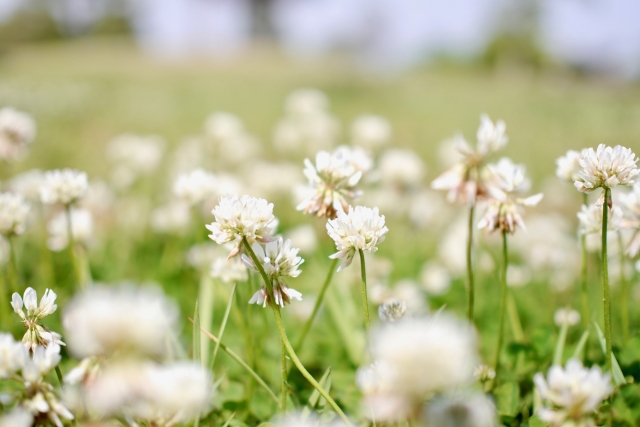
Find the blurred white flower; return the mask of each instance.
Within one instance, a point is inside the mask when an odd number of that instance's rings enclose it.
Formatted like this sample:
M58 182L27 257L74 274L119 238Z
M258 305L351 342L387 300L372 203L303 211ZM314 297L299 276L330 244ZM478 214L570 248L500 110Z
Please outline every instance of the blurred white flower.
M298 267L305 261L298 254L299 248L292 248L290 240L283 241L282 237L278 237L277 240L267 243L263 246L257 242L253 243L252 248L258 260L260 260L263 269L271 282L274 301L277 305L283 307L293 299L301 300L301 294L297 291L287 286L284 277L298 277L301 272ZM251 304L259 304L265 306L272 303L267 289L264 286L255 293L249 302ZM243 253L242 259L246 266L253 271L259 273L259 269L255 264L252 258Z
M0 379L6 379L23 367L25 362L28 357L28 354L26 349L22 342L15 341L12 335L8 333L0 333Z
M427 405L424 412L425 424L426 427L495 427L499 426L496 407L492 400L483 393L475 391L467 391L450 393L440 396L430 401Z
M57 296L51 289L46 289L38 305L36 290L30 287L24 291L24 299L17 293L13 293L12 298L11 305L13 309L21 318L27 331L23 337L22 342L29 351L34 352L38 346L47 347L52 344L65 345L61 340L61 335L48 329L39 323L45 317L55 312L58 306L55 303ZM26 308L26 313L22 308Z
M267 242L274 240L272 236L278 224L277 220L273 214L273 204L266 201L266 200L245 195L240 198L236 195L232 196L227 195L220 198L219 203L212 211L216 221L205 226L211 233L208 237L219 244L232 242L236 245L229 255L229 259L240 252L243 238L246 238L250 244L256 241Z
M572 150L567 151L565 155L560 157L556 161L557 168L556 171L556 175L562 180L573 184L576 181L580 179L580 173L582 169L580 162L587 154L587 150L583 148L580 152Z
M290 93L285 100L285 110L287 114L296 117L313 115L319 112L325 112L329 110L329 100L326 94L319 90L311 88L299 88Z
M595 425L591 417L603 401L611 394L613 390L609 373L603 374L599 366L594 366L590 369L585 368L578 359L570 359L564 369L560 366L552 366L549 370L546 379L541 372L534 376L534 382L542 400L546 403L545 407L539 409L537 414L540 419L554 427L577 426L591 426Z
M95 285L78 294L67 304L63 313L63 320L69 351L78 358L93 356L109 356L120 350L137 352L156 356L163 355L167 350L170 337L175 333L178 311L176 305L158 289L150 287L134 287L130 285L109 286Z
M250 193L268 198L283 195L288 195L293 184L302 182L302 173L297 165L289 162L282 162L274 163L262 161L250 162L245 165L243 176L246 176L246 182L250 183ZM229 193L233 195L233 192L220 192L221 195Z
M510 264L507 268L507 283L509 287L519 288L525 286L530 283L531 279L531 273L529 268L525 265L518 265Z
M399 188L415 187L421 184L425 174L426 167L420 156L413 151L408 149L388 149L380 156L379 167L382 182L387 185L401 187Z
M595 151L592 147L587 150L580 162L581 169L579 173L579 177L574 184L579 191L589 193L598 188L609 189L616 187L618 185L631 185L635 183L634 178L640 174L640 170L637 166L638 160L632 150L618 145L613 148L604 144L600 144ZM604 201L604 192L597 205L601 206Z
M90 244L93 236L94 226L93 218L89 210L72 208L71 211L71 224L72 236L76 244L81 244L87 246ZM60 251L66 248L69 243L68 222L66 212L61 211L47 223L47 229L49 236L47 243L48 248L53 251Z
M379 215L378 207L370 208L359 206L354 208L350 206L348 213L341 211L337 212L337 218L332 220L328 220L326 227L328 235L335 241L337 252L329 257L332 259L344 259L338 270L339 271L349 266L356 252L360 250L371 252L376 252L378 244L384 241L388 229L385 225L385 219L384 215Z
M0 159L7 161L19 160L25 153L27 148L35 137L36 131L36 125L34 119L29 115L9 107L0 109Z
M437 227L450 220L450 215L449 208L441 197L433 191L428 189L423 189L418 192L409 196L409 206L408 210L410 220L419 228L425 229L431 227Z
M47 347L39 346L34 349L32 353L32 357L27 357L22 368L22 376L26 383L36 383L43 379L45 375L54 369L61 362L60 347L57 343L50 343Z
M40 188L44 181L44 173L38 169L32 169L13 177L9 183L9 187L12 191L21 195L31 202L40 202Z
M506 132L506 125L504 121L500 120L494 123L487 114L483 114L481 117L481 123L476 133L477 143L477 153L485 157L487 154L496 152L506 146L508 139Z
M558 327L562 327L566 322L569 326L573 326L579 323L581 318L580 314L575 310L568 308L559 308L554 315L554 322Z
M287 240L295 241L301 252L310 254L314 253L318 245L318 239L316 229L310 224L304 224L291 229L284 233Z
M449 290L451 283L451 278L447 268L434 259L425 263L422 268L420 275L420 279L423 289L425 289L428 294L433 295L441 295L445 293Z
M178 176L173 185L173 193L177 198L186 202L191 206L199 204L215 197L217 189L216 177L213 174L200 169L195 170Z
M481 364L476 367L474 371L474 378L479 381L484 383L494 379L496 375L495 369L485 364Z
M41 201L45 204L52 204L59 203L67 205L73 204L84 196L88 188L88 181L86 172L69 169L59 169L45 172L44 181L40 189L40 193Z
M351 129L351 140L354 145L363 147L370 150L374 150L382 147L390 142L392 134L392 130L391 125L387 119L381 116L365 114L357 117L352 124Z
M627 247L627 254L632 257L634 257L640 253L640 183L636 183L633 187L631 192L624 194L619 194L618 203L622 211L623 219L621 222L621 227L629 229L635 229L635 233Z
M107 144L106 151L107 158L114 164L114 168L112 172L112 181L115 186L119 188L125 188L130 186L141 175L147 175L156 170L161 163L165 148L165 141L160 137L155 135L143 136L132 134L124 134L114 138Z
M319 426L328 427L346 427L346 424L340 420L335 420L328 422L323 421L313 414L295 413L288 413L288 414L276 416L269 424L273 424L277 427L321 427Z
M602 233L603 210L602 206L597 206L597 204L593 204L588 206L582 205L581 210L577 214L579 221L579 232L585 235L594 234L598 235ZM607 228L609 232L614 232L619 230L622 222L623 213L619 206L613 206L613 208L609 209Z
M0 234L9 237L15 235L21 234L24 232L30 208L29 204L25 202L24 198L20 195L7 192L5 193L0 193Z
M411 279L402 279L394 284L391 290L391 297L406 302L407 310L407 314L413 315L425 312L427 299L418 282Z
M353 162L349 150L337 150L332 153L321 151L316 155L315 165L307 158L304 162L305 166L304 173L308 180L310 186L313 191L310 196L297 206L297 210L301 210L306 214L316 215L322 217L335 218L337 212L348 210L349 200L361 195L355 188L362 176L362 171L358 170Z
M248 278L247 269L241 260L237 258L233 258L229 259L225 256L216 258L214 262L211 264L210 275L212 278L219 279L221 282L229 284L235 282L245 282Z
M188 229L191 219L191 214L189 206L186 202L174 201L158 207L151 212L150 223L153 230L158 233L177 234L182 234Z
M24 408L18 408L6 413L0 417L0 427L31 427L33 422L33 415L29 411Z
M216 245L211 242L206 242L194 245L187 251L186 258L187 263L192 267L202 270L210 267L213 262L221 256L223 252L218 245Z
M217 140L221 140L233 138L244 133L244 126L240 118L232 114L224 112L213 112L205 119L204 129L206 135Z
M544 196L540 193L526 198L516 197L521 193L526 192L530 186L530 182L526 179L524 166L514 164L509 158L501 158L497 164L488 165L489 176L486 182L487 190L491 196L488 207L483 218L479 221L478 228L486 228L490 231L500 230L506 233L514 233L517 227L525 228L524 222L520 213L522 206L536 206Z
M403 318L407 310L407 306L406 302L393 299L385 302L379 306L378 310L378 314L381 320L387 322L393 323Z

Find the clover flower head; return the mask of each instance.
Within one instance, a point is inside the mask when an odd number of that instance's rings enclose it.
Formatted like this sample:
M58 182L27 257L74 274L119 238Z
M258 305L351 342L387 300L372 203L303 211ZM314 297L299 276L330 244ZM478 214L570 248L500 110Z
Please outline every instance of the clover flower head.
M554 322L558 327L562 327L565 323L570 326L573 326L579 323L581 318L580 314L577 311L567 307L568 308L560 308L555 312L554 317Z
M384 241L388 229L385 225L385 219L384 215L380 215L377 207L371 208L361 206L349 207L348 213L339 211L336 219L328 221L326 226L328 235L335 241L337 252L329 257L333 259L344 259L338 270L339 271L349 266L352 261L356 251L362 250L369 252L376 252L378 244Z
M581 210L577 214L579 221L579 233L583 235L598 234L602 234L603 210L602 205L592 204L590 205L582 205ZM623 221L623 214L622 209L618 206L613 206L609 211L607 227L608 231L617 231L621 228Z
M560 366L553 366L549 369L546 379L541 372L534 376L534 383L545 405L537 414L542 421L549 423L553 427L559 427L567 425L586 426L595 425L591 419L592 416L604 399L608 397L613 390L609 373L604 374L598 366L594 366L590 369L585 368L578 359L570 359L564 368Z
M307 158L304 162L305 166L304 173L308 180L310 186L313 191L311 196L300 203L296 208L307 214L314 215L321 217L335 218L337 212L346 210L349 206L348 199L352 199L362 194L354 188L359 182L362 176L362 171L357 166L350 150L339 149L334 152L320 151L316 156L315 165Z
M94 223L92 215L89 210L80 208L71 208L70 211L72 227L72 236L75 243L85 245L89 245L93 237ZM69 244L69 238L67 217L65 212L60 212L50 220L47 225L47 229L49 236L47 243L48 248L53 251L60 251L66 248Z
M0 193L0 235L9 236L20 234L24 232L30 208L29 204L25 202L24 198L21 195L7 192L8 193Z
M44 180L44 173L38 169L31 169L13 177L9 183L9 187L12 192L22 195L27 200L30 202L40 202L40 188Z
M252 249L269 279L271 282L273 290L273 297L276 304L282 307L293 299L301 300L301 294L297 291L287 286L284 277L298 277L301 272L298 267L305 261L298 256L299 248L291 248L291 240L284 241L280 236L277 240L266 243L264 246L256 242L252 245ZM255 303L265 306L271 303L268 291L263 287L255 293L249 302L251 304ZM251 257L243 254L242 259L246 266L254 272L259 272L258 268Z
M88 181L87 174L78 170L68 169L59 169L45 172L44 181L40 189L40 193L41 201L45 204L52 204L59 203L67 205L75 203L85 195L88 189Z
M208 236L219 245L234 241L235 245L228 258L235 256L241 251L242 239L246 238L250 244L256 241L267 242L274 240L273 234L278 224L277 220L273 214L273 204L263 199L245 195L240 198L236 195L232 196L227 195L220 198L219 203L212 211L216 221L205 226L212 233Z
M19 315L27 329L22 341L25 346L29 351L34 352L39 346L46 347L50 345L65 345L61 340L61 335L48 329L39 322L45 317L55 312L57 308L55 302L57 295L50 289L47 288L38 305L37 294L33 288L30 287L25 290L23 299L18 293L13 293L12 298L11 305L14 311Z
M184 200L192 206L199 204L214 197L217 187L216 179L214 175L201 169L197 169L192 172L180 175L173 184L173 194L180 199Z
M7 333L0 333L0 379L4 379L15 373L17 371L21 369L28 357L28 354L26 349L22 342L15 341L12 335Z
M477 131L477 149L478 153L485 155L496 152L506 146L508 139L506 135L506 125L504 121L500 120L494 123L487 114L483 114L481 117L481 123Z
M634 184L634 178L640 174L640 170L637 165L638 159L631 149L619 145L612 147L601 144L595 150L589 147L580 162L581 169L574 184L577 189L582 192L589 193L598 188L610 189L620 185L628 186ZM604 201L602 197L598 204L601 206Z
M353 144L371 150L385 146L391 139L392 133L392 129L389 121L385 118L377 115L365 114L356 118L352 124L351 131L352 140Z
M24 408L18 408L6 413L0 417L0 427L31 427L33 423L33 415L29 411Z
M622 228L629 229L635 229L635 233L632 238L626 250L626 252L629 256L634 257L640 253L640 183L636 183L632 188L632 191L628 193L619 195L618 202L622 210L623 218L621 224Z
M0 109L0 159L7 161L19 160L25 153L27 148L34 139L36 132L36 125L34 119L29 115L8 107Z
M562 180L573 184L576 181L580 179L580 172L583 168L580 164L581 160L587 155L587 148L580 151L570 150L566 152L564 156L559 157L556 161L556 175Z
M398 321L403 318L407 310L407 306L406 302L393 299L385 302L379 306L378 311L379 316L382 321L388 322L392 323Z

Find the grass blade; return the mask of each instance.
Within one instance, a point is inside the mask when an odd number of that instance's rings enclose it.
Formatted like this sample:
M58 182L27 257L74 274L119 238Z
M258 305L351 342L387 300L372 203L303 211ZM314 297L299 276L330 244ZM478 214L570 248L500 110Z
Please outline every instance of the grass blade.
M623 375L620 367L614 354L612 352L612 378L615 386L626 384L626 380ZM594 321L595 328L598 334L599 341L603 352L606 354L606 342L605 337L603 333L598 324Z
M590 334L590 330L585 330L580 339L572 357L578 359L582 360L583 358L583 353Z
M235 417L236 413L234 413L236 412L232 413L228 420L227 420L223 426L224 427L228 427L233 418Z
M218 335L219 339L216 343L213 353L211 363L211 371L213 371L214 366L217 355L221 342L226 326L227 321L229 316L235 293L236 287L235 283L232 289L229 300L224 314Z
M315 408L319 403L321 397L319 391L314 389L314 390L309 398L307 405L303 409L301 415L301 419L303 420L307 419L311 412L311 409ZM318 382L328 393L328 389L324 387L326 387L327 383L330 384L331 378L331 366L325 372Z
M198 305L198 300L196 299L194 312L193 335L193 350L192 352L193 360L197 361L201 360L201 356L200 351L201 349L200 344L200 319Z

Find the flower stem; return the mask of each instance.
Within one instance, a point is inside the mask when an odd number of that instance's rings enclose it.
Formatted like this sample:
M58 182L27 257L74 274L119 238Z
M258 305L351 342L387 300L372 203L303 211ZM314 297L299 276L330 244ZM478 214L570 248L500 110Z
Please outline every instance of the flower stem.
M314 320L321 306L326 292L330 284L331 284L332 278L338 259L336 258L330 263L329 270L326 277L316 301L311 315L305 324L295 346L296 351L299 351Z
M498 378L500 371L500 355L503 341L505 316L507 296L508 289L507 288L507 273L508 259L507 236L507 231L502 231L503 243L503 262L501 274L501 300L499 316L499 325L498 336L495 359L495 369L496 375L494 381L494 385Z
M621 309L623 341L625 345L629 338L629 297L629 282L627 279L625 270L626 264L625 250L622 238L622 234L618 231L618 236L620 263L620 279L622 286L622 292Z
M70 204L65 204L65 211L67 223L67 231L68 241L69 253L73 268L76 279L76 283L80 288L84 288L85 283L84 283L82 275L78 261L75 248L75 242L73 234L71 208Z
M246 238L243 238L243 244L247 252L253 261L261 275L266 285L270 301L270 305L273 311L277 327L280 334L282 343L294 364L302 374L338 414L349 427L354 427L338 405L331 397L306 369L300 361L297 356L287 337L282 320L279 306L274 304L273 291L273 286L262 265L258 259Z
M369 305L368 300L367 291L366 272L366 268L364 254L363 250L359 248L359 252L361 264L361 270L362 286L361 290L363 303L364 314L366 330L368 336L370 329Z
M10 259L7 267L8 271L8 281L11 288L12 292L19 292L18 279L18 274L17 259L13 237L9 236L7 239L9 246L9 257Z
M467 312L467 318L473 325L474 301L474 280L472 259L473 239L473 233L474 211L475 205L471 205L469 210L468 231L468 236L466 252L467 276L468 307Z
M607 188L605 190L605 201L603 205L602 239L602 254L601 258L602 266L603 296L604 314L606 349L606 368L610 373L612 370L612 361L611 324L610 301L610 295L608 271L608 257L607 246L608 224L609 206L611 203L611 189Z
M590 323L588 289L587 285L588 277L588 255L586 243L586 234L581 234L580 238L581 252L581 285L582 313L584 329L589 329ZM588 203L588 195L584 192L583 199L583 203L586 207Z
M282 379L281 402L281 408L283 413L286 413L286 402L288 389L287 391L288 386L287 380L288 374L288 369L286 355L287 350L283 340L281 343L281 371Z

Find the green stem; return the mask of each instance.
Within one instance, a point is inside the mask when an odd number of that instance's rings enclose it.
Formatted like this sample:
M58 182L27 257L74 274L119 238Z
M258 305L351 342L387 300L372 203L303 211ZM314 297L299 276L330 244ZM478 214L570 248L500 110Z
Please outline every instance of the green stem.
M262 277L267 288L270 301L270 305L273 311L277 326L281 337L282 343L285 347L292 361L299 371L330 405L338 414L349 427L354 427L341 409L333 399L311 375L306 369L300 361L297 356L287 337L282 320L279 306L273 303L273 286L262 265L245 237L243 237L243 243L247 252L253 261Z
M10 258L7 269L8 269L9 276L8 280L11 287L12 292L19 292L18 279L17 257L16 254L14 241L12 236L9 236L7 239L9 246L9 258Z
M364 313L365 323L367 334L369 334L370 329L369 306L368 298L367 293L366 270L364 254L363 250L359 248L359 252L361 264L361 269L362 287L361 289L363 305Z
M524 343L525 340L524 333L520 320L519 316L516 302L513 293L513 289L508 289L507 296L507 311L509 319L515 340L520 343Z
M474 301L474 280L472 259L473 241L473 235L474 211L475 205L471 205L469 210L468 229L468 236L466 252L467 276L467 285L468 299L467 318L473 325Z
M500 355L503 341L505 316L507 295L508 290L507 287L507 268L508 264L507 231L502 231L503 241L503 262L501 276L501 300L499 316L499 328L495 359L495 369L496 375L494 380L494 384L497 382L500 370Z
M621 309L623 340L624 344L628 343L629 335L629 282L626 277L625 266L626 268L626 261L624 244L622 238L622 234L618 232L619 255L620 259L620 279L622 286L622 292Z
M316 301L311 315L306 322L300 335L295 346L296 351L300 350L308 332L321 306L324 299L325 294L332 280L332 279L338 259L337 258L332 260L326 277Z
M286 402L288 391L288 385L287 381L288 373L288 369L286 355L286 347L283 341L281 343L281 373L282 379L281 402L281 408L283 413L286 413Z
M71 205L66 203L65 207L65 211L67 223L67 230L68 242L69 254L74 272L76 279L76 283L80 288L84 288L84 283L82 278L82 274L78 262L75 249L75 242L73 234L72 222Z
M588 288L588 255L586 241L586 234L581 234L580 238L581 252L581 289L582 309L583 325L585 330L589 329L590 324ZM586 207L588 203L588 195L584 192L583 199L583 203Z
M61 387L65 388L64 387L64 381L62 373L58 365L55 368L55 372Z
M611 198L611 189L607 188L605 190L605 200L603 204L602 240L602 254L601 258L602 266L603 295L604 313L606 348L606 367L609 372L612 372L612 361L611 324L610 301L610 295L608 271L608 260L607 243L608 227L609 205L612 203Z

